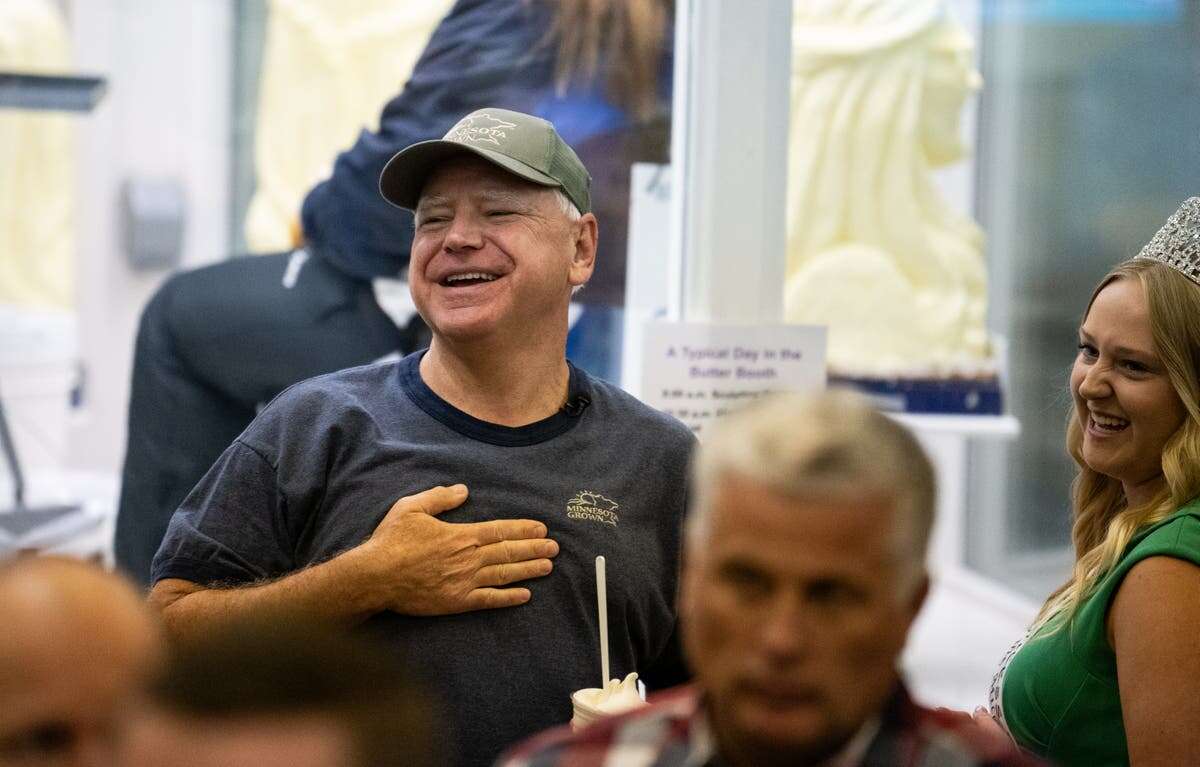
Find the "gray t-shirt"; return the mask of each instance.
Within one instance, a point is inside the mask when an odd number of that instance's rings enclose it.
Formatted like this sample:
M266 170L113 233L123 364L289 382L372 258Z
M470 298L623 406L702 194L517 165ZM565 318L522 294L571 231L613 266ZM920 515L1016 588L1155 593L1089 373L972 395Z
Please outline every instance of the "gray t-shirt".
M471 490L468 502L439 516L448 523L524 517L542 521L561 548L551 575L528 582L532 601L517 607L430 618L381 613L366 624L395 648L442 702L448 739L464 765L488 765L503 748L532 733L571 719L570 692L600 685L600 672L594 558L606 556L611 668L614 677L636 670L658 689L683 680L675 634L675 603L687 461L695 439L683 425L572 366L567 406L553 416L525 427L503 427L474 418L441 400L419 377L419 352L398 361L350 369L301 382L279 395L222 455L176 512L153 566L153 579L180 578L202 584L240 584L271 579L331 558L368 538L395 500L438 485L462 482Z

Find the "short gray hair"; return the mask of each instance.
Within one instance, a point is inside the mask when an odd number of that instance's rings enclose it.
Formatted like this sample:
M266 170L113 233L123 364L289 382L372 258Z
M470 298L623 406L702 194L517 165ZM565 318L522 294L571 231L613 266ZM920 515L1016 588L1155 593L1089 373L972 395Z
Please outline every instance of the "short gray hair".
M857 499L877 494L892 500L896 514L897 558L909 573L923 573L936 500L936 485L933 467L913 435L905 427L871 407L865 398L848 391L833 390L815 394L788 393L768 395L717 422L705 437L693 463L694 498L688 523L689 545L702 542L708 531L710 507L721 479L732 474L784 495L802 498Z
M577 206L569 198L561 187L552 187L552 191L559 207L569 222L577 222L582 216L582 214ZM585 287L586 284L574 286L571 292L572 297Z
M570 199L561 187L551 187L560 208L569 221L574 222L579 220L582 216L582 214L577 206Z

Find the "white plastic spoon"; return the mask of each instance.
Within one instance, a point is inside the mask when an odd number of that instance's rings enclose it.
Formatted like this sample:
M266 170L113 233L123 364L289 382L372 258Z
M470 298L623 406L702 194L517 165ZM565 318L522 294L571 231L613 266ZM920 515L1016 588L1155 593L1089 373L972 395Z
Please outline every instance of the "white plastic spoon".
M608 686L610 669L609 664L608 629L605 560L604 556L597 556L595 561L598 607L601 657L602 675L603 679L600 688L604 689Z

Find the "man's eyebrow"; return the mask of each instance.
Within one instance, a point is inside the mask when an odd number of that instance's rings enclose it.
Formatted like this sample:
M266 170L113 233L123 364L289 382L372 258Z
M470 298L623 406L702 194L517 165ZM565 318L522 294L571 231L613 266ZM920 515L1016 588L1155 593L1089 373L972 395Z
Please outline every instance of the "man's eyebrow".
M440 205L444 205L448 203L448 197L444 195L434 194L435 195L422 196L418 202L417 211L427 208Z
M498 188L486 188L478 191L478 197L484 201L493 202L499 202L516 205L520 204L524 204L524 196L511 190Z

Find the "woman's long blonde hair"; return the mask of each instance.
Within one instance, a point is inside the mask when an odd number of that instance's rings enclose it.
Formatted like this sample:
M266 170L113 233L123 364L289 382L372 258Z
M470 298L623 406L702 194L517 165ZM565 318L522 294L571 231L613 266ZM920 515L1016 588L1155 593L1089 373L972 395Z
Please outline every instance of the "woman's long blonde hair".
M1090 469L1081 456L1082 428L1073 410L1068 422L1066 444L1079 469L1072 486L1073 527L1072 535L1076 559L1071 577L1046 600L1034 625L1041 626L1059 614L1069 619L1092 592L1101 578L1116 564L1137 530L1162 520L1200 494L1200 287L1172 268L1152 260L1137 258L1122 262L1106 275L1091 296L1084 319L1101 290L1118 279L1139 280L1146 296L1154 346L1174 390L1187 412L1181 425L1164 445L1161 462L1165 485L1148 503L1129 508L1120 481Z

